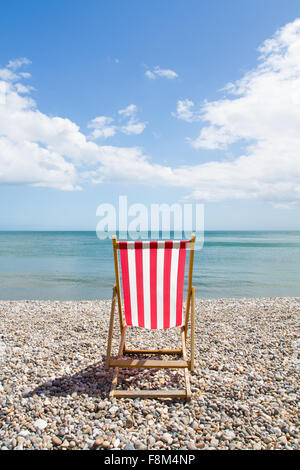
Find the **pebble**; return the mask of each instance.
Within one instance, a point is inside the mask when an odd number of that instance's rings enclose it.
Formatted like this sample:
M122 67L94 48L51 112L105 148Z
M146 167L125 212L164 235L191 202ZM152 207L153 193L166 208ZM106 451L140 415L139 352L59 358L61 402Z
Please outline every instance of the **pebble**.
M262 448L261 444L259 443L254 443L253 448L253 450L261 450Z
M148 447L144 445L141 441L137 440L136 440L134 444L134 448L138 450L146 450L147 448Z
M131 443L127 443L125 446L125 450L135 450L135 448Z
M109 408L109 414L110 412L113 416L114 415L118 412L119 408L118 406L112 406L114 407Z
M56 436L53 436L52 439L52 443L56 446L60 446L62 444L62 440Z
M205 447L205 442L203 441L201 441L197 443L196 446L197 449L204 449Z
M94 446L102 446L102 445L104 441L103 437L101 436L100 436L96 438L94 442Z
M134 423L132 419L130 418L126 418L125 425L126 427L130 428L132 427Z
M218 439L212 438L210 442L210 445L213 447L218 447L219 441Z
M154 446L156 442L155 438L151 436L150 436L148 440L148 444L150 448Z
M187 442L186 447L187 445L188 450L197 450L197 449L196 445L192 442Z
M47 426L47 421L46 421L42 419L39 419L35 420L34 424L35 428L41 431L43 431Z
M165 442L170 445L171 443L172 445L173 440L172 436L168 433L164 433L162 436L162 438L161 438L163 442Z
M229 430L226 430L224 431L222 436L224 440L233 441L231 440L235 439L235 434L234 432Z
M114 448L118 448L120 444L120 439L116 439L114 443L113 442Z

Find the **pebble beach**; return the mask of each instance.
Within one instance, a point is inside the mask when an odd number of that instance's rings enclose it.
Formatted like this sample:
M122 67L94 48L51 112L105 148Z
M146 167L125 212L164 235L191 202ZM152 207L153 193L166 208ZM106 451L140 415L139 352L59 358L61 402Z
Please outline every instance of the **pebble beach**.
M0 449L188 449L192 450L211 449L300 449L299 406L300 337L299 332L300 298L280 298L196 300L196 352L195 373L191 377L192 400L109 399L112 371L105 372L105 358L110 308L110 301L0 301ZM171 370L160 371L131 369L120 372L118 388L184 388L183 372ZM132 327L128 336L127 346L148 348L156 346L171 347L180 339L178 330L149 332ZM119 333L116 319L113 347L117 353Z

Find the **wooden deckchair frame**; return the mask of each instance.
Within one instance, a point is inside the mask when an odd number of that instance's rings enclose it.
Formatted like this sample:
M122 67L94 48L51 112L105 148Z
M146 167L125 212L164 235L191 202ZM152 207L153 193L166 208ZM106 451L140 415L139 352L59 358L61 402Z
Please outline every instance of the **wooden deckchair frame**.
M134 350L125 348L125 339L127 327L122 310L120 280L118 255L119 243L116 236L112 237L114 260L116 283L113 288L108 340L106 362L106 371L110 368L114 368L111 388L110 393L110 397L127 398L183 398L187 400L191 400L190 376L189 374L194 372L194 346L195 324L195 289L192 285L192 278L194 257L195 237L194 233L186 246L190 249L188 284L186 307L184 324L181 328L181 347L178 349L136 349ZM184 369L185 390L117 390L118 375L120 368L147 368L160 369L165 368L180 369ZM118 308L121 337L117 359L111 358L113 332L116 303L118 303ZM181 355L181 360L135 359L124 359L122 355L131 355L133 354L141 354L145 355L150 354ZM190 359L188 359L187 352L187 337L189 318L191 322Z

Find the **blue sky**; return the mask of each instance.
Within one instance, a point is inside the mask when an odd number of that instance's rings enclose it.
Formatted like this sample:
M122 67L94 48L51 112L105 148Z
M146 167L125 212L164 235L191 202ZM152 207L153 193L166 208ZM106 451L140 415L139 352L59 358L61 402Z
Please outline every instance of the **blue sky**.
M185 1L94 1L70 0L18 1L12 0L1 5L0 32L0 81L6 84L7 99L0 112L0 229L94 230L97 222L96 207L103 202L117 203L119 195L127 194L130 203L197 201L205 204L206 229L300 229L300 158L297 131L300 120L298 114L300 99L296 91L300 81L299 58L300 28L296 19L300 17L300 1L269 0ZM223 90L228 83L233 84L231 89Z

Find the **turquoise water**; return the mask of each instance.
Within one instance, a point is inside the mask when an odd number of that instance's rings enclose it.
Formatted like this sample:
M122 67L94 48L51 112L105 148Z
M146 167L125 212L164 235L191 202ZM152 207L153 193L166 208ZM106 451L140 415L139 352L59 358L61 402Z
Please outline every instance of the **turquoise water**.
M114 280L112 249L110 240L100 241L94 232L0 232L0 300L33 299L67 300L88 299L106 299L111 297L111 290ZM205 241L203 249L195 252L194 280L197 296L202 298L237 297L300 296L300 232L261 232L215 231L205 233Z

